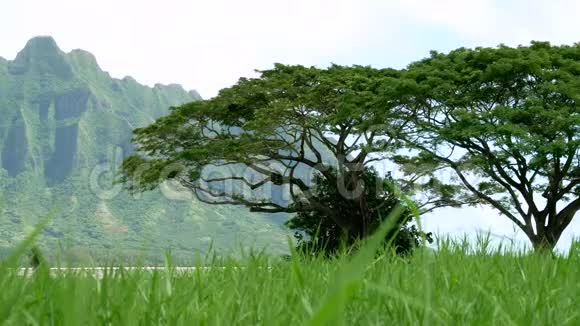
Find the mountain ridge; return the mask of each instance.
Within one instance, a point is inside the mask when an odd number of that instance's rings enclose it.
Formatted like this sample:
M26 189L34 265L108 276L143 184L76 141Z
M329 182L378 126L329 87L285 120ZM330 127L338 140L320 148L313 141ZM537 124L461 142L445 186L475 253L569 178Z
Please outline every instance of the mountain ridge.
M101 73L106 74L108 78L117 81L128 81L135 82L150 89L161 88L177 88L193 95L195 95L195 99L202 99L197 90L194 89L190 90L185 89L181 84L173 83L166 84L160 83L156 83L152 86L141 83L131 76L127 75L121 78L112 77L108 71L103 70L94 54L84 49L76 48L68 52L62 51L52 36L37 36L30 39L23 48L22 50L17 53L15 59L11 60L4 58L0 56L0 61L9 64L13 63L20 64L24 61L30 64L31 59L41 60L51 56L64 56L65 58L81 60L85 61L85 66L92 66Z
M208 249L207 237L217 240L214 247L225 250L235 245L232 232L240 233L242 239L257 239L259 248L274 243L278 251L285 249L285 238L280 219L250 213L240 208L207 206L191 199L178 201L172 200L161 190L136 196L127 194L112 183L118 162L134 150L130 139L134 128L145 126L168 112L169 107L201 99L196 90L187 91L179 84L156 84L152 87L140 84L132 76L117 80L101 69L94 55L87 51L78 49L64 53L52 37L38 37L30 40L12 61L0 61L0 114L4 117L0 122L0 200L6 203L0 211L0 247L11 247L37 219L56 207L58 215L43 235L41 242L52 249L67 236L74 247L100 248L106 251L112 248L138 250L149 247L158 254L168 247L187 254L191 251ZM146 228L149 235L148 246L142 244ZM76 229L66 229L76 224Z

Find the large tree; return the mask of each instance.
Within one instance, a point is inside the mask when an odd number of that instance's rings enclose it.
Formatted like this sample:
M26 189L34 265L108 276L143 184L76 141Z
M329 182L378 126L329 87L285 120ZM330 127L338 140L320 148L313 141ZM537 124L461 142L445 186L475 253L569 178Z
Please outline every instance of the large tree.
M456 186L450 189L468 201L490 205L506 216L525 233L537 250L552 249L580 207L580 46L553 46L548 43L533 42L530 46L465 49L461 48L446 54L433 52L430 57L410 65L395 92L389 93L400 101L402 111L407 111L414 120L404 135L399 135L413 151L408 155L396 158L415 185L431 185L449 181ZM447 170L453 172L452 178L442 178L434 172Z
M213 99L194 102L172 109L170 115L145 128L135 130L136 154L126 159L123 164L124 181L130 189L138 191L150 189L167 179L175 180L192 191L199 200L211 204L243 205L256 212L316 212L315 216L325 216L352 238L361 238L371 232L376 220L374 216L388 213L380 210L391 206L392 197L384 196L386 203L380 204L364 195L368 187L384 186L364 182L363 173L372 163L385 158L385 154L400 148L400 142L393 136L409 122L408 117L389 109L393 104L382 95L399 77L399 72L391 69L380 70L362 66L346 67L333 65L327 69L310 68L277 64L273 69L259 72L259 78L242 79L235 85L222 91ZM336 188L351 209L345 211L334 207L335 203L321 201L312 191L316 178Z

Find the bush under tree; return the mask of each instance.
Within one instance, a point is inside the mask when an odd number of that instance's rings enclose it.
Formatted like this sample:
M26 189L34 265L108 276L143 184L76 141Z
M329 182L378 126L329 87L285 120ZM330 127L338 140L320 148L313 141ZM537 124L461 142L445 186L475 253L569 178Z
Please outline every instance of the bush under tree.
M349 178L344 178L344 185L331 184L325 179L319 176L316 177L310 195L317 201L326 203L332 210L339 212L344 218L360 222L346 229L337 224L334 220L316 211L306 211L298 209L298 213L285 223L291 230L296 230L295 237L298 241L298 251L308 254L316 254L331 255L354 246L364 239L365 232L361 224L365 218L369 218L367 233L374 233L382 223L390 223L392 229L387 233L384 244L387 250L391 250L400 255L405 255L410 253L416 248L428 242L432 242L432 234L422 232L412 223L413 215L393 190L394 182L390 176L380 177L375 169L371 167L362 172L363 191L359 197L351 199L347 198L341 193L341 189L349 191L356 185L349 184ZM361 215L358 202L363 199L369 209L369 213L366 217ZM399 204L404 207L401 214L391 214ZM299 207L300 202L292 204ZM386 222L387 218L394 219Z

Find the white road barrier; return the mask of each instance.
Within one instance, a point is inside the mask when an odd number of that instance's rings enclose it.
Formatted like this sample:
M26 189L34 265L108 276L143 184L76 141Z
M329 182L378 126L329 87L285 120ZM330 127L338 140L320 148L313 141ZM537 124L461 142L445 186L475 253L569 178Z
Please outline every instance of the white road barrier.
M50 275L55 276L67 274L90 275L100 279L106 274L109 275L113 275L123 270L123 272L139 271L152 272L156 271L163 272L167 272L166 267L79 267L75 268L49 268ZM237 270L245 269L245 267L171 267L169 271L176 274L184 274L199 271L223 271L228 269ZM20 276L31 276L35 272L33 268L19 268L17 274ZM271 267L265 268L270 271Z

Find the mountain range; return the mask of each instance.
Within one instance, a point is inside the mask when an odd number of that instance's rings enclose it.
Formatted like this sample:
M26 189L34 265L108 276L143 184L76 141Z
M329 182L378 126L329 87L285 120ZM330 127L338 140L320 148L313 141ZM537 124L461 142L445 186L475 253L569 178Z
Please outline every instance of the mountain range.
M139 255L153 259L161 257L165 249L171 249L174 255L186 259L195 253L205 253L211 245L218 252L230 252L249 246L275 252L285 252L287 232L282 226L284 215L271 216L251 213L240 207L207 205L196 201L184 191L177 192L168 187L138 195L130 195L113 183L118 166L123 158L132 152L131 135L134 128L141 127L168 113L170 107L202 99L196 91L187 91L177 84L148 86L141 85L131 77L116 80L100 68L95 57L85 50L61 51L52 37L37 37L30 40L13 60L0 59L0 252L7 252L22 239L43 216L51 215L49 224L42 233L38 243L50 253L59 252L72 259L92 259L114 255L132 257Z

